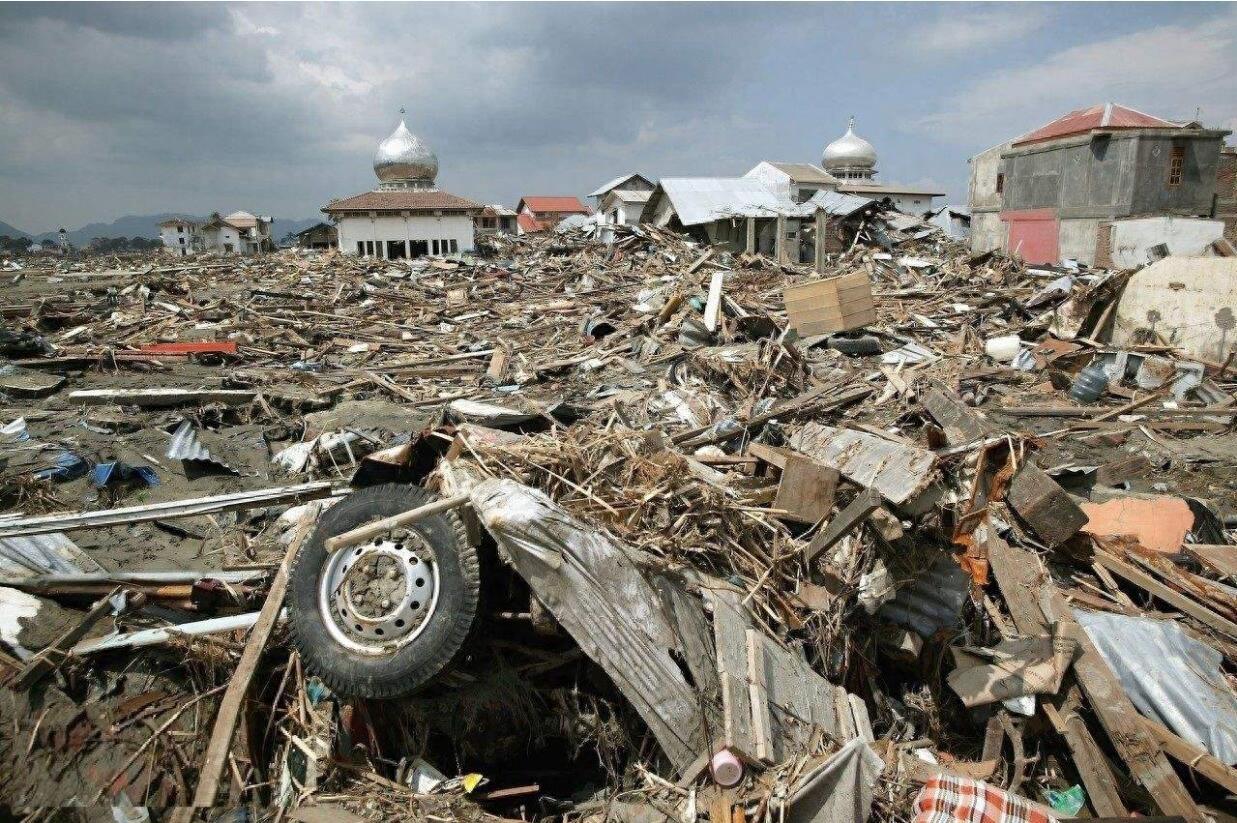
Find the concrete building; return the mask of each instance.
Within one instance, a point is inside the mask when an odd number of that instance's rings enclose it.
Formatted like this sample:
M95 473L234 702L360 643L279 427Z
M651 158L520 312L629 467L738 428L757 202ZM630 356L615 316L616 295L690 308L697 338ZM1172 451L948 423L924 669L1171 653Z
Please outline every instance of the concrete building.
M1159 259L1166 254L1176 256L1201 256L1207 253L1213 242L1223 237L1225 227L1222 221L1213 219L1165 216L1116 220L1101 223L1098 230L1095 266L1122 269L1139 267Z
M518 234L517 215L515 211L499 204L491 204L483 207L475 222L475 232L477 236L499 234Z
M1001 153L992 188L1000 200L999 220L1005 225L1001 248L1032 263L1051 263L1071 257L1092 266L1096 263L1101 226L1123 218L1160 216L1209 217L1214 206L1220 153L1227 131L1203 128L1197 123L1177 123L1110 103L1074 111L1014 140ZM978 173L992 174L991 158L981 156L972 159L972 195L986 190L976 179ZM981 239L972 224L976 252L993 239L986 229Z
M1009 149L1012 141L1006 141L984 151L970 159L969 206L971 216L970 233L972 253L982 253L1004 249L1007 225L1000 218L1004 180L1001 170L1002 154Z
M639 174L629 174L611 180L588 195L594 202L595 211L601 216L601 223L632 225L639 223L645 205L656 184Z
M321 209L336 224L339 249L344 253L392 259L405 259L428 255L447 255L474 251L475 221L483 209L482 205L437 189L438 159L425 142L410 132L402 119L395 131L379 144L372 164L380 185L377 189L330 202Z
M174 217L163 221L159 224L160 238L165 249L174 255L183 257L192 255L201 250L203 245L198 230L199 226L195 221L181 217Z
M296 246L303 249L324 250L338 247L338 233L336 227L326 222L320 222L308 228L296 233Z
M1224 237L1232 243L1237 244L1237 147L1224 146L1218 162L1216 194L1212 212L1213 217L1222 221L1224 225Z
M516 206L518 230L520 234L535 232L550 229L568 216L577 215L588 216L593 212L575 196L524 196Z
M822 155L822 170L839 181L836 190L841 193L852 194L877 200L887 200L897 209L907 214L920 216L935 209L935 198L944 196L944 192L937 192L919 187L876 181L878 155L873 145L854 132L854 118L850 117L847 133L826 146Z

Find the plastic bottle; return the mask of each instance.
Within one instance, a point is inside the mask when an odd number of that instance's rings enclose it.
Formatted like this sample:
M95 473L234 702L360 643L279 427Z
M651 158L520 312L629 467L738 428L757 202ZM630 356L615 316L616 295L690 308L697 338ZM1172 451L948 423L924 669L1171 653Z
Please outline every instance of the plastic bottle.
M1068 393L1070 397L1077 402L1084 404L1094 403L1107 389L1109 380L1102 364L1097 361L1093 361L1079 372Z

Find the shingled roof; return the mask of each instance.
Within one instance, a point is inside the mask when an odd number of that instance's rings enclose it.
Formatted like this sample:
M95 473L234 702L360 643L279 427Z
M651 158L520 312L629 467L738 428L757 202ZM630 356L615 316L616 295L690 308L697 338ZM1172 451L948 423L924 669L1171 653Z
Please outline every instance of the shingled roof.
M328 213L351 211L432 211L443 210L466 211L481 211L485 206L443 191L405 190L393 190L391 191L370 191L330 202L322 211Z

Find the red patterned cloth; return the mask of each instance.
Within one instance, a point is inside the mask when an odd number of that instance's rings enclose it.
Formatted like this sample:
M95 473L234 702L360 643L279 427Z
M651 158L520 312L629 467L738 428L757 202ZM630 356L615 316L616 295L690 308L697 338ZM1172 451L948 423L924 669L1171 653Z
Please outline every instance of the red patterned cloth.
M938 776L925 783L915 800L916 815L912 823L1058 823L1056 818L1049 815L1025 799L1015 796L985 782L963 777Z

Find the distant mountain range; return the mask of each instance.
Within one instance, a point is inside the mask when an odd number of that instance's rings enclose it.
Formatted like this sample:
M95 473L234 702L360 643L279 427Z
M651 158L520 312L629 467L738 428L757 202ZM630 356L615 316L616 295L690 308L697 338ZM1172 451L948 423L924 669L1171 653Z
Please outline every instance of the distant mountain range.
M162 213L149 215L132 215L121 217L109 223L95 222L67 232L69 242L78 247L86 246L95 237L132 237L159 238L159 222L172 217L183 216L199 222L204 222L208 216L186 215L182 213ZM323 218L316 217L298 220L275 218L273 233L277 241L289 232L296 233L317 224ZM0 220L0 236L21 237L30 237L36 242L55 239L58 231L54 230L36 234L24 231Z

